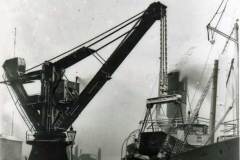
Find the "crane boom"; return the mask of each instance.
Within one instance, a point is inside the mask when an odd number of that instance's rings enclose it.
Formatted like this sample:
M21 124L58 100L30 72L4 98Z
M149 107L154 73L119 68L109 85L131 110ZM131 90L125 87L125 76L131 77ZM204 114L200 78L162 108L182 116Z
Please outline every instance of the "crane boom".
M204 101L208 93L210 87L212 83L213 77L213 75L211 75L207 83L207 84L203 90L203 91L199 100L198 101L196 106L192 114L192 115L189 120L190 123L194 123L195 120L198 116L198 114L201 108L202 104Z
M207 28L208 33L210 31L215 32L224 37L227 39L228 39L236 43L238 43L237 39L233 37L232 36L225 33L219 30L215 27L213 27L209 24L208 23ZM215 40L211 39L211 38L209 34L208 36L208 40L213 42Z
M55 128L68 128L74 121L86 106L91 100L111 77L111 76L132 50L144 35L154 23L156 20L160 20L160 18L166 15L165 11L166 7L160 3L152 3L149 7L144 13L141 19L137 23L134 27L132 31L122 40L120 44L111 55L92 79L86 87L81 93L77 101L69 111L64 113L57 118L55 122Z

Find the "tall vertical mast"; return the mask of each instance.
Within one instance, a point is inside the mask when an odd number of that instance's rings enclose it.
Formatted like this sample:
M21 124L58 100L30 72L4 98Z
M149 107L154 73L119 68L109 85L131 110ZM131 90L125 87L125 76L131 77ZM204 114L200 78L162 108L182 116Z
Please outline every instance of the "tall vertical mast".
M209 125L210 131L210 135L213 135L210 138L210 143L214 143L215 135L214 137L215 127L216 111L217 93L217 89L218 73L218 60L215 60L214 64L213 75L212 93L212 101L210 113L210 127Z
M239 75L240 77L239 70L239 57L240 59L239 52L239 35L238 30L239 32L238 18L230 35L227 34L223 32L218 29L218 25L219 25L224 13L226 9L227 3L228 5L228 0L225 3L224 0L223 0L216 11L210 22L208 23L207 28L208 35L208 39L213 45L215 42L215 33L216 33L226 38L227 40L225 47L226 48L227 45L230 40L236 44L237 54L237 69L236 88L236 97L234 97L234 99L236 102L236 117L237 123L236 121L237 134L239 137ZM213 27L212 25L214 24L212 24L214 20L219 13L221 14L216 22L217 22ZM235 37L232 37L232 33L235 33ZM224 48L223 53L224 51L225 50Z
M238 19L235 24L235 32L236 40L237 56L237 84L236 88L237 86L236 101L236 112L237 128L237 134L239 137L239 75L240 77L239 70L239 35L238 31L239 31Z
M16 55L16 38L17 34L16 36L17 32L16 27L14 29L14 44L13 48L14 46L13 50L14 58Z

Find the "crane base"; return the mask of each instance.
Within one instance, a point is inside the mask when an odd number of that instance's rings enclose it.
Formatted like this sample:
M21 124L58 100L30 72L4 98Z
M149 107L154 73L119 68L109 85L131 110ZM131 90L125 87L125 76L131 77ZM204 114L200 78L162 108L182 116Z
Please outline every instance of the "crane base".
M27 141L27 145L28 144L32 145L32 149L28 160L69 160L67 154L67 147L69 144L70 143L66 142L64 137L56 137L54 138L52 137L48 139L40 139L35 137L35 139L31 141Z

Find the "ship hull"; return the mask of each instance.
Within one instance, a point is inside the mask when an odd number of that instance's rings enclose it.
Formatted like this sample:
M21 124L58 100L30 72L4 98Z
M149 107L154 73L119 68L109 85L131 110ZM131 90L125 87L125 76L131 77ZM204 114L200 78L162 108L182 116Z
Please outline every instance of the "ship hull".
M231 139L220 142L205 146L201 147L185 152L175 155L170 158L172 160L239 160L239 138L234 138L232 139Z

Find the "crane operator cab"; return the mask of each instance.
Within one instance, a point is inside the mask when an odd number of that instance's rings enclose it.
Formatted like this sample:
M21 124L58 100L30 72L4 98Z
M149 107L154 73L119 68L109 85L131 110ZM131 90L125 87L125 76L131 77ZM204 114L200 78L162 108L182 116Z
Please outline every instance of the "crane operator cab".
M45 67L47 66L51 66L51 63L47 62L46 61L44 66L43 64L43 69L41 70L34 71L30 73L26 73L26 64L24 59L23 58L15 57L17 58L7 59L3 65L5 72L5 73L8 78L8 83L11 83L11 85L15 84L14 86L19 89L23 96L28 96L27 92L25 91L24 86L19 87L21 86L19 84L33 83L37 80L44 81L45 79L49 80L50 84L52 81L52 92L54 92L54 99L59 103L69 103L76 99L80 92L80 78L76 76L76 80L75 82L67 80L62 78L64 71L58 71L53 69L51 70L48 69L52 67ZM29 95L29 99L28 102L36 102L37 98L39 102L40 98L41 99L40 95ZM43 89L44 86L40 87Z

